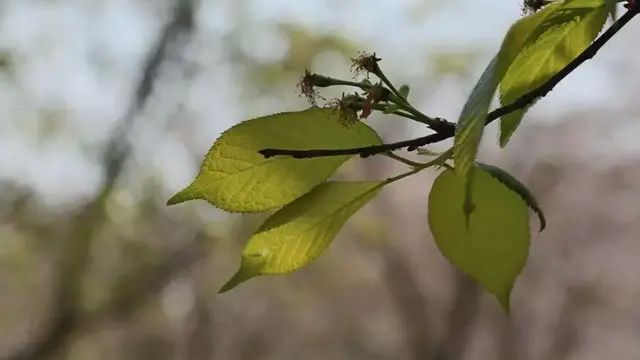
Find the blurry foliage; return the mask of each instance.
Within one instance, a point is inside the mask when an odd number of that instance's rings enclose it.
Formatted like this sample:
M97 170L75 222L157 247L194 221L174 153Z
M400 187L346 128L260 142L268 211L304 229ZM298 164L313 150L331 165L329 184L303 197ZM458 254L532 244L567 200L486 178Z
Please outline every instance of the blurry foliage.
M430 55L430 66L434 76L436 79L447 76L457 77L463 79L470 77L473 66L477 61L480 54L480 50L472 51L458 51L446 49L443 49Z
M11 59L9 53L4 51L0 51L0 71L6 71L10 69L11 65Z
M253 60L245 54L233 57L233 62L248 64L248 70L247 78L251 79L251 86L248 87L250 96L262 93L275 93L282 88L291 87L306 69L310 69L316 56L324 52L332 52L343 56L345 60L350 58L357 50L357 46L344 38L336 35L328 34L319 34L299 26L287 24L281 24L276 27L276 32L284 37L287 43L287 50L279 61L272 63L261 63Z
M640 250L634 236L639 233L640 213L633 200L640 196L636 187L626 185L640 183L637 153L625 164L604 163L597 168L575 154L589 154L594 138L580 137L573 144L584 144L574 153L554 140L586 133L602 133L606 130L586 121L593 113L586 110L566 125L529 129L512 146L513 160L506 164L532 188L555 221L541 239L513 299L519 310L507 321L472 283L443 262L424 233L425 205L412 194L422 191L431 178L416 179L377 200L346 228L333 253L299 274L257 283L220 297L215 292L239 259L232 258L267 215L246 215L231 220L203 206L169 211L164 206L165 197L149 164L137 162L131 154L107 197L83 198L74 203L52 206L33 190L32 179L0 180L0 359L378 359L519 359L602 358L606 356L633 359L638 324L634 305L638 301L633 269L628 268ZM278 25L277 29L287 37L289 51L277 62L265 64L228 49L232 63L243 68L235 78L257 98L267 93L293 99L293 85L320 52L334 52L350 58L360 46L338 36L319 33L294 25ZM35 140L26 143L29 150L56 136L68 143L80 134L64 124L69 114L54 108L39 108ZM444 50L431 56L436 66L425 83L449 73L463 84L470 79L475 57L465 51ZM79 241L86 224L100 224L91 236L88 263L80 279L56 278L62 261L74 256L66 250ZM49 321L57 317L56 293L65 280L81 287L81 301L70 305L73 320L56 331L48 334ZM383 177L394 164L376 161L353 165L345 176ZM0 53L0 72L15 71L11 52ZM18 117L0 120L13 123L31 138L34 134L29 123ZM90 143L77 150L99 154L105 147L103 143ZM86 204L101 201L103 210L86 213ZM52 342L46 354L29 351L47 345ZM140 123L152 122L151 117L138 114ZM32 175L44 180L53 174L41 172ZM603 292L618 294L615 298L601 296ZM101 163L103 179L109 172Z

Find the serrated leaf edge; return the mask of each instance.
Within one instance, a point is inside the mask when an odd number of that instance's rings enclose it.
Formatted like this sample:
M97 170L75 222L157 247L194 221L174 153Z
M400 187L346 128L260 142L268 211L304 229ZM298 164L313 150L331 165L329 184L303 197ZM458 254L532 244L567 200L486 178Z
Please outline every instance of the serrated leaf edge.
M495 166L478 162L476 164L478 168L484 170L497 180L519 196L527 205L531 209L535 212L540 223L539 232L542 232L546 227L546 219L542 210L538 204L534 196L525 185L512 175L500 168Z
M266 260L263 256L258 256L250 254L242 254L240 267L236 273L222 286L218 293L223 293L233 289L240 284L256 277L270 275L284 275L295 271L305 265L300 265L296 268L280 272L257 273L248 275L243 273L243 264L247 258L259 258ZM377 185L354 198L350 201L337 208L331 213L324 216L316 222L308 227L306 231L315 228L320 223L333 214L342 210L351 204L360 200L368 196L376 196L373 194L389 183L382 181ZM306 264L309 264L319 257L320 253L309 258ZM315 189L320 186L328 184L330 182L324 182L313 188ZM292 205L287 203L281 210L288 206ZM345 220L345 224L349 219L351 216ZM260 232L260 227L256 233ZM263 267L261 263L260 268ZM361 207L367 204L365 203ZM333 241L333 237L330 241Z

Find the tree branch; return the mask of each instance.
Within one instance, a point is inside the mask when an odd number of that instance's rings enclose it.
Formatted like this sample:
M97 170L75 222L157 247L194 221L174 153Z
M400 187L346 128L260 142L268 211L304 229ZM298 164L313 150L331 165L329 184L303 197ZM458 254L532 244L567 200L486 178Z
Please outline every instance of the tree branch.
M629 2L629 10L613 24L579 55L551 78L540 86L522 96L512 103L492 111L486 117L485 126L497 119L512 112L523 109L532 104L536 99L546 96L558 84L570 74L588 60L594 57L601 48L610 40L633 18L637 15L640 10L639 2ZM277 156L288 156L301 159L345 155L358 155L363 158L404 148L413 151L419 147L449 139L455 136L455 124L446 122L435 129L436 133L421 137L392 143L354 148L342 149L321 149L301 150L279 149L263 149L258 152L266 158Z

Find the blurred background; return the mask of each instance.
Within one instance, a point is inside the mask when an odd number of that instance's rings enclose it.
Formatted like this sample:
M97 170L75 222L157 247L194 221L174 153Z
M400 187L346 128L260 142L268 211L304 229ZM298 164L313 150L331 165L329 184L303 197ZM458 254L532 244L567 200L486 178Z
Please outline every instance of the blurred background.
M199 201L168 208L164 202L192 180L206 151L222 131L238 121L279 111L305 109L308 105L294 87L305 69L350 80L350 59L363 50L377 53L388 76L397 84L411 84L411 98L425 113L454 120L479 74L492 57L509 25L522 14L520 0L297 0L0 0L0 359L500 359L640 359L640 263L640 110L636 96L640 91L640 52L634 51L640 24L632 24L532 110L506 150L498 151L495 125L488 129L480 158L504 168L528 184L546 213L549 225L542 234L533 233L529 260L512 293L512 317L505 316L496 301L451 267L435 248L426 223L426 199L434 174L426 172L390 187L348 222L328 252L308 267L288 276L257 278L222 296L216 291L238 268L241 248L265 216L228 214ZM384 179L403 167L382 159L353 159L339 175L351 179ZM427 130L396 118L376 116L367 120L389 141L426 134Z

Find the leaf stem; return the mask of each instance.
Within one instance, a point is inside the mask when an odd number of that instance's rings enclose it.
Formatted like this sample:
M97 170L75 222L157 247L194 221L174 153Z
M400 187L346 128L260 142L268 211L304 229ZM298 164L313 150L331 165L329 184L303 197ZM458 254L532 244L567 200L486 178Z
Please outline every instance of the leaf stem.
M423 164L419 164L413 169L409 171L390 178L384 181L384 185L389 184L410 176L415 174L430 167L437 166L447 166L446 161L452 156L453 152L453 148L449 149L436 158L428 162Z
M390 158L415 168L419 167L423 165L423 163L416 162L398 155L392 152L384 153L384 155Z
M360 82L351 81L347 80L331 78L327 78L334 83L333 84L333 85L337 85L357 87L363 90L367 90L371 88L373 86L366 83Z
M435 118L428 116L417 109L406 99L403 96L399 91L387 77L380 67L377 63L374 73L390 90L394 96L391 99L391 101L416 117L413 120L426 124L432 129L436 130L442 127L455 126L442 118Z
M376 65L376 70L374 73L391 91L396 97L400 99L406 104L409 104L386 76L379 66L380 65Z

